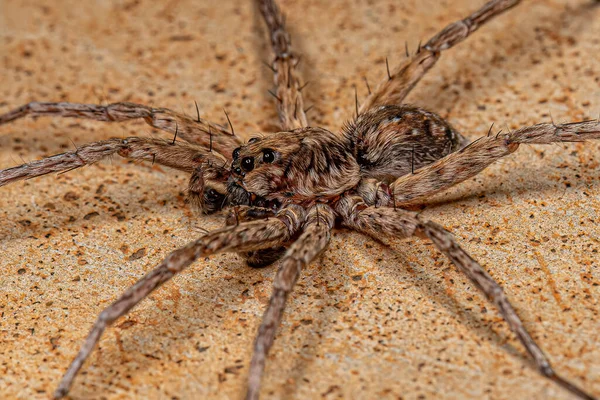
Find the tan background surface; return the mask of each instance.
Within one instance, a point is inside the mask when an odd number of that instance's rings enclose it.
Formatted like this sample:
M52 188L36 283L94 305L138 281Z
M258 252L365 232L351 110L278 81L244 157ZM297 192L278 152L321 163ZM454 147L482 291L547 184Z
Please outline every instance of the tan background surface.
M303 273L267 367L263 398L456 398L523 399L570 398L566 392L539 376L495 309L432 246L417 239L387 241L385 246L355 233L337 231L327 252ZM63 175L46 177L0 188L0 389L4 398L48 398L99 312L172 250L197 236L195 226L211 229L223 223L219 217L199 217L184 203L186 175L161 168L127 163L117 159ZM270 58L261 20L249 1L91 1L0 1L0 113L33 100L102 103L127 100L193 113L195 99L204 117L223 124L226 106L240 135L276 129L276 113L267 91L271 86L270 71L260 63ZM527 148L488 169L474 180L432 198L425 215L442 223L503 284L530 331L548 353L557 370L600 397L600 296L599 241L600 143ZM274 269L251 270L235 255L218 255L194 265L109 329L72 389L73 398L242 398L253 337L269 295ZM527 1L448 53L408 100L442 114L470 139L485 134L491 122L512 128L544 121L566 121L595 118L600 110L600 8L588 0L556 1ZM403 58L405 39L411 49L448 23L476 9L483 1L332 1L313 1L283 1L296 48L303 53L302 74L310 83L305 93L312 123L335 130L354 113L353 84L366 96L362 75L373 85L385 76L385 56L393 66ZM119 125L76 120L30 119L0 127L0 169L70 149L76 144L117 136L152 134L143 122Z

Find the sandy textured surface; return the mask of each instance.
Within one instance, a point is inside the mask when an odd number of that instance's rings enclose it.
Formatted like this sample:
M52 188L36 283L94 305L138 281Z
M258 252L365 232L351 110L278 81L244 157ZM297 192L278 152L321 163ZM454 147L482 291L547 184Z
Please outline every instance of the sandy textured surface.
M306 270L293 297L267 367L263 398L407 398L568 399L570 395L539 375L493 306L429 244L417 239L376 242L357 234L338 230L327 252ZM197 227L211 229L223 223L219 217L199 217L185 202L186 175L155 166L130 164L117 159L59 176L49 176L0 188L0 242L2 250L0 282L0 390L4 398L48 398L99 312L172 250L198 236ZM261 20L249 1L125 1L105 2L0 0L0 113L33 100L102 103L127 100L194 113L194 99L205 118L224 124L223 106L227 108L240 135L277 129L269 71L261 62L270 58ZM526 324L560 372L600 397L600 227L600 143L528 147L490 168L475 179L432 198L424 215L443 224L502 283ZM201 261L161 289L109 329L73 387L72 398L240 399L243 395L253 337L269 295L274 269L251 270L237 255L220 255ZM600 107L600 9L587 0L543 1L533 0L499 18L445 56L408 100L440 113L471 139L484 135L492 122L505 129L551 120L568 121L597 117ZM315 0L283 3L296 48L303 53L302 76L310 83L305 93L312 123L335 130L354 113L353 84L365 97L364 75L373 85L385 76L385 56L394 64L402 60L405 39L411 49L450 22L476 9L482 1L334 1L330 6ZM72 149L74 145L115 136L154 135L144 123L115 124L59 119L27 119L0 127L0 169Z

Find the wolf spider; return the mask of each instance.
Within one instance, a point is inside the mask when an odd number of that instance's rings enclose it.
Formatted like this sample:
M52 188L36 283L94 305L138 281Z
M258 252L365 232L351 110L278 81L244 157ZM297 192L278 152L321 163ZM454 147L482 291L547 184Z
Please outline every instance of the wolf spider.
M75 150L0 171L0 186L46 174L73 170L116 154L131 159L148 161L190 173L189 198L206 214L227 209L226 227L210 232L172 253L100 314L82 347L65 374L55 393L56 399L66 396L78 372L98 342L105 329L160 286L201 257L226 251L243 253L250 266L260 267L279 262L271 297L256 338L248 378L247 399L257 399L265 363L288 298L302 270L327 247L333 227L342 226L373 236L385 235L400 238L415 236L429 240L493 302L534 361L540 373L583 400L594 397L555 373L546 356L528 332L499 285L477 262L464 251L450 233L441 226L405 209L423 202L430 196L477 175L490 164L516 151L521 144L547 144L561 142L576 142L600 138L600 121L586 121L562 124L544 123L515 130L491 132L471 143L437 114L401 103L419 81L436 63L443 52L465 39L490 19L518 4L520 0L492 0L463 20L450 24L430 39L393 70L388 70L388 75L356 110L356 118L345 125L338 134L308 124L302 93L303 86L297 72L298 56L293 50L282 13L273 0L256 0L269 32L275 60L271 63L276 89L272 94L276 101L282 131L253 138L244 144L235 136L231 124L229 129L201 118L199 113L195 118L167 109L128 103L115 103L107 106L69 103L30 103L0 116L0 125L27 116L61 116L106 121L123 121L142 118L153 127L174 134L173 140L134 137L101 141L82 145Z

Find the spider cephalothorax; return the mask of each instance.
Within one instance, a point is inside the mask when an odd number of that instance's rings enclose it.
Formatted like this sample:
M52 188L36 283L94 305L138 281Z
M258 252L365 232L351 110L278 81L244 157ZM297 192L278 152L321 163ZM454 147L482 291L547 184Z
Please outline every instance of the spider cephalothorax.
M190 200L207 213L226 210L225 226L204 235L167 255L165 259L100 314L86 340L58 386L55 396L62 397L67 394L76 375L96 345L105 329L159 287L199 258L226 251L242 253L250 266L263 266L279 260L273 291L258 332L248 374L248 399L258 398L265 363L288 298L304 266L313 261L328 245L333 227L341 225L367 235L403 238L416 236L430 241L495 304L513 332L531 356L540 373L582 399L594 399L591 395L555 373L546 356L527 330L498 283L457 242L446 229L405 209L423 202L433 194L473 177L492 163L516 151L521 144L543 144L600 139L600 120L563 124L545 123L506 132L492 132L470 143L438 115L423 109L401 104L407 94L436 63L442 52L463 40L491 18L517 4L519 0L492 0L468 17L447 26L391 72L356 110L356 119L337 132L309 126L303 106L302 89L296 68L299 59L293 51L283 17L273 0L256 0L267 25L275 57L271 65L276 87L275 96L282 132L261 134L244 144L227 128L201 119L199 110L196 119L164 108L154 108L132 103L116 103L105 106L71 103L31 103L0 116L0 125L25 116L55 115L106 121L123 121L140 117L154 127L175 134L172 140L145 138L112 139L83 145L72 151L0 171L0 186L16 181L55 172L67 171L94 163L115 154L131 159L144 160L181 170L191 175L188 189Z
M332 198L356 186L359 180L359 166L349 149L348 140L324 129L311 127L276 133L260 138L251 139L246 145L235 151L232 166L232 174L237 183L247 191L252 194L282 203L295 203L299 204L312 201L316 198Z

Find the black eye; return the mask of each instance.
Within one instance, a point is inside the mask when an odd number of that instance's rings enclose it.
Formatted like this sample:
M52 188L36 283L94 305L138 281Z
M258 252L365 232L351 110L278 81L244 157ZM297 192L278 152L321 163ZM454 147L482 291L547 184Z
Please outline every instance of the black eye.
M256 142L260 139L257 137L252 137L254 138L249 139L248 144L251 144Z
M211 188L206 191L206 196L210 199L215 199L223 196L214 189Z
M273 150L271 149L266 149L264 150L263 151L263 162L268 163L272 163L275 159L275 154Z
M240 147L239 147L235 149L234 149L232 153L232 157L234 160L238 158L239 156L240 151Z
M251 157L244 157L241 162L241 166L244 171L248 172L252 170L254 166L254 159Z

